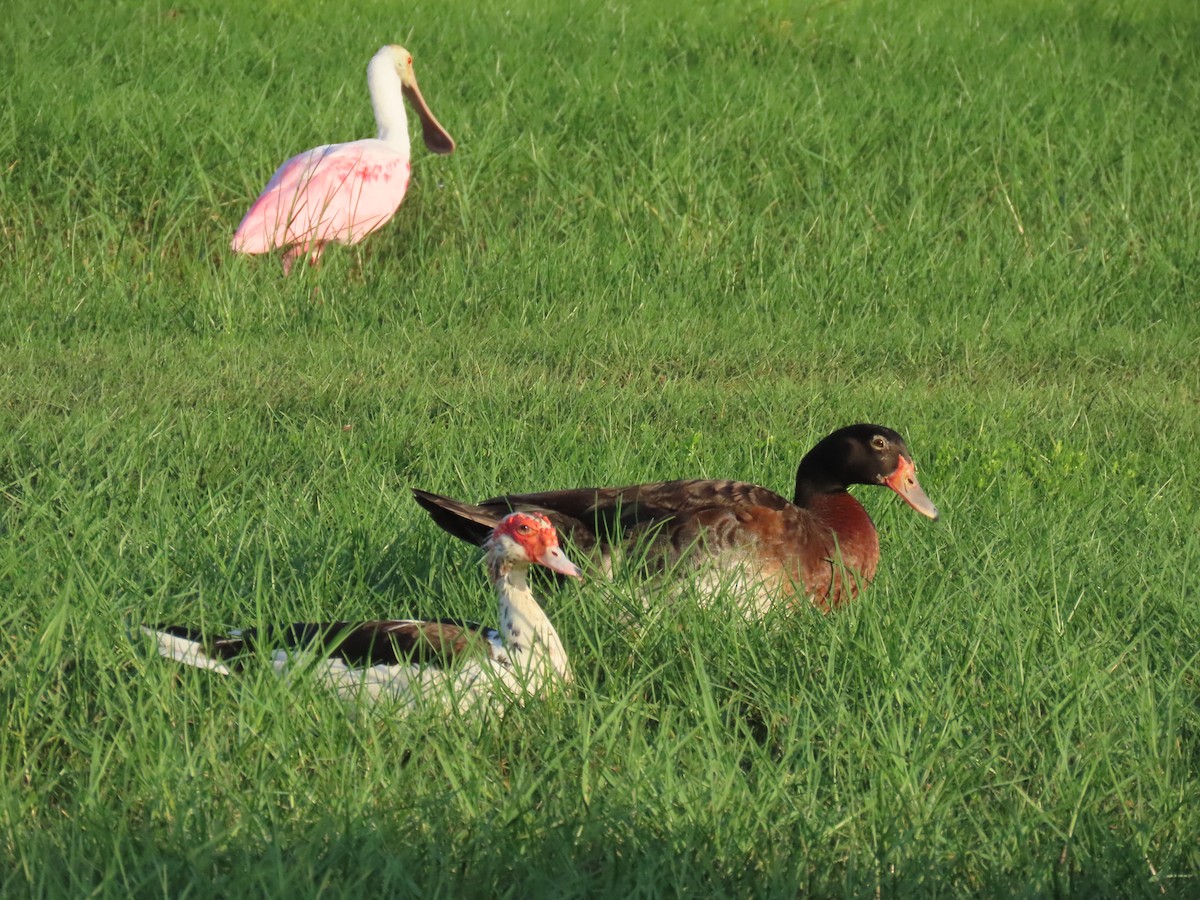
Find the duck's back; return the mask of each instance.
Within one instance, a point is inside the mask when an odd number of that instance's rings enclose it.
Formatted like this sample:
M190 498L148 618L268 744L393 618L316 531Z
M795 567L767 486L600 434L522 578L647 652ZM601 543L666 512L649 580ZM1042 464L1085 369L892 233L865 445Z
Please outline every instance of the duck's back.
M845 491L814 497L807 507L799 507L768 488L745 482L721 480L682 480L603 488L592 487L495 496L477 504L467 504L423 492L415 492L418 500L445 530L476 543L497 520L512 510L535 510L546 514L557 530L594 559L609 574L631 563L651 573L708 566L712 574L701 582L701 593L713 593L725 579L756 580L755 594L781 593L811 597L823 606L836 606L855 595L859 583L872 579L878 559L878 541L874 526L862 505Z

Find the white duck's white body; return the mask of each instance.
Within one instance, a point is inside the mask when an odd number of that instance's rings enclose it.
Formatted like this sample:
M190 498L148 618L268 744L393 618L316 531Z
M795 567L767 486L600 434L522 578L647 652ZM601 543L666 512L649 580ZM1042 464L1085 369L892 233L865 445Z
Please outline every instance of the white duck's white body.
M224 638L209 640L189 629L178 627L142 628L155 639L158 653L187 665L230 675L239 667L247 649L271 649L273 669L281 675L304 670L347 699L385 700L406 709L430 705L467 711L484 703L501 707L573 681L568 657L557 633L532 594L527 575L530 564L540 564L567 576L579 577L579 569L562 554L553 527L539 514L515 513L503 519L486 542L488 566L497 593L500 630L449 620L381 620L358 623L299 624L263 633L254 630L234 631Z

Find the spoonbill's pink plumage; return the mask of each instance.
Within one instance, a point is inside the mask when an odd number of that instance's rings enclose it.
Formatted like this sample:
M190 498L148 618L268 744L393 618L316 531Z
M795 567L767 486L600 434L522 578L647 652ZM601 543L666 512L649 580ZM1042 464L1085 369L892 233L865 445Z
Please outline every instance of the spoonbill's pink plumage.
M285 274L297 258L307 254L311 265L317 264L327 242L356 243L388 222L404 198L411 172L411 149L404 99L411 101L421 122L425 144L431 152L446 154L453 152L455 143L426 105L417 84L410 54L398 45L382 47L368 64L368 84L378 129L378 138L317 147L293 157L279 167L237 228L231 244L234 251L256 255L282 249Z

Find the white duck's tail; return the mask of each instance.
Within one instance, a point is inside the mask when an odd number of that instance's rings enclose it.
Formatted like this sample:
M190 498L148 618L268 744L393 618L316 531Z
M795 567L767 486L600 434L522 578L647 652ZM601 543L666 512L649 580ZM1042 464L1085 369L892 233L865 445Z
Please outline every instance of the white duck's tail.
M237 636L219 641L210 649L200 635L185 628L160 626L161 631L141 625L141 631L155 639L157 652L163 657L173 659L186 665L209 670L225 675L233 674L221 655L221 651L228 652L240 647L241 641Z

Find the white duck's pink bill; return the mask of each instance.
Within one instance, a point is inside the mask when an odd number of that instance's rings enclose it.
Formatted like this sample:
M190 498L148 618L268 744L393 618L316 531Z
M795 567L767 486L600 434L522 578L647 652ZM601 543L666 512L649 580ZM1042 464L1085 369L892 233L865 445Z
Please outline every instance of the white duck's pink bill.
M553 571L566 576L577 578L582 578L582 573L579 567L569 560L558 545L546 548L542 554L537 558L537 562Z

